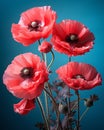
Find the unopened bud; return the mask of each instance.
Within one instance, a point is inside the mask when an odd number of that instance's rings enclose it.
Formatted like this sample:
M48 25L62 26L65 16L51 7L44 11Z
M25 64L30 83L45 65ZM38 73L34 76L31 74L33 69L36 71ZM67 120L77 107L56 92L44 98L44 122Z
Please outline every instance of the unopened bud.
M85 106L89 107L93 106L93 100L89 98L90 99L85 99L84 104Z
M64 114L68 112L68 106L66 105L64 105L60 103L58 108L60 113L63 113Z

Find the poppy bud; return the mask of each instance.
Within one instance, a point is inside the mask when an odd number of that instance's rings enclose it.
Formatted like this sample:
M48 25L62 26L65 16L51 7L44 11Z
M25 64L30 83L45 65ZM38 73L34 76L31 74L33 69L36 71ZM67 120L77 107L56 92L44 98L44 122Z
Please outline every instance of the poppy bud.
M51 51L52 47L52 46L49 42L45 41L44 40L40 46L39 46L38 50L43 53L47 53Z
M86 99L84 99L84 105L88 107L94 106L93 105L93 100L90 98Z
M68 106L66 105L62 105L64 104L60 103L58 108L60 113L63 113L64 114L68 112Z

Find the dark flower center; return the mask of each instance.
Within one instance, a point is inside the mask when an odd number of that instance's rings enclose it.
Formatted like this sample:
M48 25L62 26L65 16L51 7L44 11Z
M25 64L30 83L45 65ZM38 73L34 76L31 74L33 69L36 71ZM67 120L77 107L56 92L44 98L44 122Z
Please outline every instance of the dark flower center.
M21 71L20 76L25 79L30 78L32 78L34 74L34 72L33 68L29 67L24 67Z
M28 25L28 29L31 31L41 31L41 21L37 20L34 21L33 21Z
M74 43L78 42L78 36L75 34L70 34L65 37L65 41L69 43Z
M81 78L85 80L86 80L84 76L80 74L76 74L78 75L75 75L71 78L77 79Z

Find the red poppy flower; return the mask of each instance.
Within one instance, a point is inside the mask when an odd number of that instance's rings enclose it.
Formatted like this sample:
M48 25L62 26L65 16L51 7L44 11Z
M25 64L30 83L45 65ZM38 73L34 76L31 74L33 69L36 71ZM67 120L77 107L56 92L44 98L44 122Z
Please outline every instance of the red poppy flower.
M38 7L30 9L25 12L22 13L18 24L12 24L11 32L12 32L13 37L16 41L21 43L26 46L27 46L40 39L41 38L46 38L52 33L52 29L56 19L56 13L52 10L50 6L44 6L42 7Z
M34 99L31 100L23 99L19 102L20 103L14 104L13 108L14 106L14 110L17 114L18 113L22 115L24 115L28 113L33 109L35 108Z
M51 51L52 47L52 46L49 42L45 41L44 40L40 46L39 46L38 50L43 53L47 53Z
M61 67L56 71L58 74L59 78L63 80L69 87L75 90L80 90L78 89L82 90L91 89L96 86L99 85L101 85L102 80L101 76L96 70L94 67L88 64L75 62L69 62L69 63Z
M40 58L38 56L31 53L24 53L26 54L22 54L14 58L14 59L10 65L7 68L4 73L3 77L3 81L7 88L11 93L17 97L22 98L28 99L32 99L38 97L41 93L44 87L44 83L48 80L48 74L47 69L44 62L40 60Z
M84 54L84 53L89 51L93 46L94 42L93 44L94 37L93 33L90 32L88 28L81 23L73 20L63 20L61 23L57 24L55 24L53 31L52 40L54 49L59 52L62 53L63 53L69 56L75 56Z

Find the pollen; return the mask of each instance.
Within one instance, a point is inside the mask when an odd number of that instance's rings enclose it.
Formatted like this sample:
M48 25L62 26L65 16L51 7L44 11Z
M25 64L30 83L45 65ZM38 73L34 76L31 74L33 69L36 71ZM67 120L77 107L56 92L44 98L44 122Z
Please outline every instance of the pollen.
M27 75L30 73L29 68L28 70L27 68L23 70L23 72L26 76Z
M84 76L80 74L78 74L72 77L75 79L77 79L81 78L85 80L86 80Z
M77 39L77 36L73 34L71 35L70 36L70 40L73 41Z
M33 68L29 67L24 67L21 71L20 76L25 79L30 78L32 78L34 74Z
M34 21L34 22L31 23L31 26L34 28L38 26L38 23Z
M69 43L76 43L78 40L78 36L75 34L70 34L65 37L65 41Z
M28 25L28 29L31 31L41 31L42 27L41 26L41 21L37 20L34 21L33 21Z

